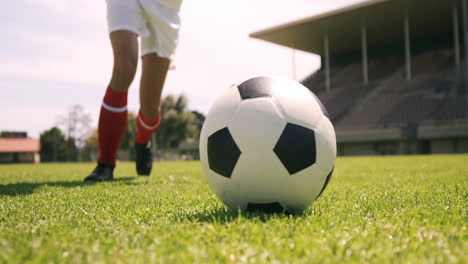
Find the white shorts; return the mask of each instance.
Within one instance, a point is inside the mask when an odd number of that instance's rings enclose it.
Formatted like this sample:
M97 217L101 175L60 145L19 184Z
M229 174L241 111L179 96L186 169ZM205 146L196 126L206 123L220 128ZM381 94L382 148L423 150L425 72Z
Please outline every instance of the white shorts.
M107 0L107 16L109 33L120 30L126 30L131 31L137 34L141 37L141 56L151 53L157 53L159 57L169 58L173 58L178 41L178 34L180 26L180 21L179 12L182 0Z

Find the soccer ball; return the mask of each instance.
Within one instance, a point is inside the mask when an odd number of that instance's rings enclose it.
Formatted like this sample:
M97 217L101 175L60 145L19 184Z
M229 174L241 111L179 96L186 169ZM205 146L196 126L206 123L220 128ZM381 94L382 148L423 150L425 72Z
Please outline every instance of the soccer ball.
M297 82L282 78L261 76L253 78L229 87L213 105L207 115L200 135L200 156L203 168L208 184L222 202L233 210L252 211L259 210L263 211L300 213L319 197L327 185L333 172L336 155L336 138L333 126L324 107L316 96L304 86Z

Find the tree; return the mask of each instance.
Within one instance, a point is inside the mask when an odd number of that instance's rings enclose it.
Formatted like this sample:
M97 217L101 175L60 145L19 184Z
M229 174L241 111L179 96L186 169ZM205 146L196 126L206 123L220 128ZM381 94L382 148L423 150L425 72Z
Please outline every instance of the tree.
M66 139L64 135L58 127L54 127L40 134L40 143L41 147L40 152L41 156L41 160L45 162L56 161L72 161L76 160L76 148L75 142L71 139Z
M200 112L196 111L192 111L193 117L194 115L193 123L196 127L197 129L197 133L196 138L197 140L200 136L201 130L203 126L205 119L205 115Z
M177 148L181 142L187 138L197 136L197 128L194 122L194 115L191 111L186 111L187 103L187 99L183 94L176 98L171 95L169 95L162 99L162 113L163 115L160 126L156 134L156 142L159 148L165 149L172 148Z
M84 146L81 150L81 155L83 160L89 161L93 161L96 160L99 149L98 138L98 130L94 128L94 131L86 138L84 142Z
M90 114L84 112L84 108L80 105L72 105L69 109L68 113L64 116L59 116L58 120L59 125L66 131L65 135L67 139L70 139L74 141L76 146L80 148L84 146L84 142L91 130L91 124L92 120Z

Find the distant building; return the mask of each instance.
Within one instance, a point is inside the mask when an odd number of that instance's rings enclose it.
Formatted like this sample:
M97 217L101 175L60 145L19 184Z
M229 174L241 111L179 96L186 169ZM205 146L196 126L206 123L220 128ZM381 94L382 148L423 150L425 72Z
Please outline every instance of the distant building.
M27 133L23 132L2 132L2 137L0 137L0 163L40 163L40 143L38 139L28 138Z
M319 55L322 59L321 68L301 82L317 95L328 110L336 130L339 155L468 153L468 0L370 0L340 9L252 33L252 37Z

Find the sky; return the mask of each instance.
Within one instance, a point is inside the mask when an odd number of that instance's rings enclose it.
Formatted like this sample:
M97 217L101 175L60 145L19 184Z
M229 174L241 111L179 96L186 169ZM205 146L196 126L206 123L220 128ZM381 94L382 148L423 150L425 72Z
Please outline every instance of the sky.
M32 137L38 138L40 133L58 124L59 116L64 116L72 105L81 105L92 118L94 128L97 124L101 101L109 81L112 68L112 54L107 29L105 0L64 1L60 0L16 0L3 3L0 13L0 30L2 37L0 44L0 131L26 131ZM249 33L314 15L359 2L364 0L239 0L235 1L221 0L184 0L181 11L182 23L177 51L174 61L175 69L168 73L162 96L186 94L189 101L189 109L206 113L223 90L232 84L258 75L275 75L300 80L320 67L320 59L317 55L295 51L296 73L292 72L293 50L260 40L249 38ZM135 113L138 109L138 88L140 67L129 92L128 108Z

